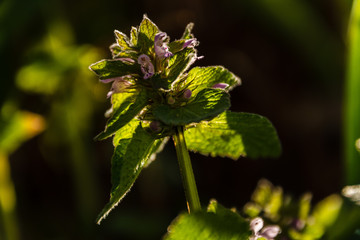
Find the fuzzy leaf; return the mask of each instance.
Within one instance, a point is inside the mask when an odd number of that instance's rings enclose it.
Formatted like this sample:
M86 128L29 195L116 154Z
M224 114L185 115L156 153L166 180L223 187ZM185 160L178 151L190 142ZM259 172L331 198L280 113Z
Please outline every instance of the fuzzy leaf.
M126 138L119 138L115 146L115 151L112 158L112 188L110 198L110 202L106 205L97 218L98 225L123 198L130 189L134 183L149 158L156 150L159 145L158 142L162 140L156 140L155 137L146 132L141 126L140 122L126 126L127 133ZM131 138L127 138L130 134Z
M133 47L137 46L138 39L138 35L137 28L133 27L131 28L130 37L130 43Z
M249 224L238 214L222 206L215 201L212 201L208 208L208 212L198 212L190 214L184 213L179 216L170 226L167 234L164 239L167 240L184 240L182 239L191 240L248 240L251 235L251 231L249 229Z
M95 137L95 140L102 140L107 138L113 135L117 131L123 127L135 117L139 114L142 109L148 104L148 98L144 90L140 90L140 91L137 95L126 97L128 98L122 98L121 94L116 94L120 97L114 102L113 100L114 113L107 123L105 130Z
M204 154L214 156L228 157L233 159L237 159L241 156L246 156L254 158L265 157L278 157L281 152L281 146L275 129L268 119L259 115L247 113L238 113L227 111L210 121L205 121L201 122L194 127L186 130L185 135L187 145L190 150Z
M184 43L187 41L184 39L180 39L182 40L176 40L172 42L171 41L168 45L169 49L170 52L174 54L182 50L183 50Z
M161 74L157 74L153 76L151 80L154 87L155 88L171 89L170 88L172 83L176 84L174 81L181 78L182 74L183 73L195 62L197 58L196 55L196 50L192 48L186 48L176 53L171 57L169 59L168 65L169 69L168 69L165 77Z
M205 88L209 88L213 87L216 83L225 83L229 85L225 90L229 90L241 84L240 78L235 75L222 66L212 66L210 67L196 67L190 70L187 78L184 84L189 89L195 94Z
M116 38L116 40L119 46L122 50L128 50L132 49L130 45L129 38L126 36L127 35L117 30L114 31Z
M182 37L181 39L189 39L194 38L193 34L191 33L194 26L194 24L193 23L189 23L186 27Z
M139 46L141 52L147 54L148 56L151 52L154 45L154 40L155 36L159 31L158 27L148 18L145 15L139 27L138 34L138 48Z
M155 107L153 112L156 118L169 125L184 125L195 122L199 122L202 120L214 117L224 111L230 107L230 100L228 94L222 90L218 89L205 89L198 94L193 101L184 106L174 107L170 105L166 104L159 105Z
M186 48L174 54L169 60L169 70L170 68L167 78L168 78L168 82L171 83L173 82L195 62L197 58L196 51L196 49L192 48Z
M141 73L139 64L130 64L122 61L118 59L114 60L109 60L105 59L95 63L89 66L91 67L88 67L98 75L100 79L106 79L111 78L118 77L130 74L139 74Z

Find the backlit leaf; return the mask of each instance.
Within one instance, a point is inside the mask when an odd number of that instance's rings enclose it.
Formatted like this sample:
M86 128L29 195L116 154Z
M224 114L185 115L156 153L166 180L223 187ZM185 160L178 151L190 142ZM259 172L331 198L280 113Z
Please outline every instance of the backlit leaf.
M195 122L199 122L202 120L214 117L224 111L230 107L230 102L229 95L225 92L221 90L217 89L205 89L199 93L192 102L190 102L184 106L174 107L170 105L166 104L159 105L155 107L153 112L156 117L163 122L169 125L184 125Z
M167 240L239 240L248 240L251 235L251 231L249 229L249 224L238 214L222 206L213 200L208 207L208 212L203 211L190 214L184 213L179 216L170 226L167 234L164 239Z
M90 65L90 69L96 73L99 77L101 79L106 79L110 78L119 77L130 74L141 74L140 65L136 64L130 64L126 62L122 61L118 59L110 60L105 59Z
M114 106L114 112L112 116L108 121L105 130L95 137L95 140L102 140L107 138L113 135L117 131L123 127L135 117L139 114L142 109L148 104L148 98L144 90L140 91L136 96L130 96L127 98L121 98L121 94L119 94L120 98L117 100L120 102L113 102Z
M280 155L281 151L281 146L276 131L270 121L264 117L255 114L245 113L237 113L228 111L209 121L205 121L201 122L192 128L188 128L185 132L186 143L189 149L193 151L208 155L215 156L229 157L233 159L237 159L241 156L246 156L254 158L263 157L276 157Z
M124 138L118 138L115 147L115 151L112 158L111 174L112 188L110 198L110 202L106 205L97 218L98 225L123 198L132 186L151 155L157 150L160 140L156 140L155 137L150 134L143 129L140 122L137 124L133 124L125 126L127 135L123 135Z

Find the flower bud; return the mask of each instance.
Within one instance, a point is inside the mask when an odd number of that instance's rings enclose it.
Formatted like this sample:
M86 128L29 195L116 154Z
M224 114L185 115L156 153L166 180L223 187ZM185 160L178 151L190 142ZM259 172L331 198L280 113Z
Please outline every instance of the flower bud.
M161 123L158 121L152 121L149 126L150 128L153 132L157 132L161 131L162 127L161 129Z
M167 103L171 105L175 103L175 99L171 96L170 95L167 99Z
M185 99L189 99L192 95L192 91L190 89L186 89L183 94L183 96Z
M263 222L262 218L258 217L254 219L250 222L250 228L254 233L254 235L258 235L256 234L262 229L264 225L264 220Z
M214 85L211 87L214 89L226 89L229 85L230 84L222 83L218 83Z

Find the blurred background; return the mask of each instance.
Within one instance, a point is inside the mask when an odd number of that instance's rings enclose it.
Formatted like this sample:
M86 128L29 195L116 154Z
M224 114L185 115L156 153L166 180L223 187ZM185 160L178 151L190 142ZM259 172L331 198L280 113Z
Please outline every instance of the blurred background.
M222 65L242 78L242 85L232 90L232 110L260 114L270 119L277 130L283 147L283 155L278 159L255 159L242 158L236 161L224 158L214 158L191 154L201 202L205 206L212 197L227 207L241 208L248 201L259 179L266 178L275 184L283 187L285 192L298 196L308 191L313 193L315 202L330 194L339 192L344 184L342 144L342 112L347 24L352 0L225 0L221 1L187 0L92 1L46 0L1 0L0 5L0 171L2 208L0 226L4 226L14 239L160 239L169 224L179 212L187 210L174 149L171 140L156 161L143 171L129 194L99 227L95 222L95 218L110 197L110 161L113 149L111 141L94 142L93 137L103 129L106 122L104 112L111 106L105 96L110 86L101 84L88 67L92 63L111 56L108 46L115 41L113 31L116 29L128 34L132 26L138 26L144 13L174 40L180 38L187 23L195 22L194 35L200 42L197 52L205 58L196 62L197 66Z

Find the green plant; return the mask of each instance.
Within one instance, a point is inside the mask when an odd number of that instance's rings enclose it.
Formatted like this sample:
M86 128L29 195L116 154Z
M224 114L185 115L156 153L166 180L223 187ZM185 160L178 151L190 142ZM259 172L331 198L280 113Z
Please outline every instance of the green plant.
M111 178L112 185L110 201L101 212L97 220L99 224L107 215L123 198L130 189L143 168L151 163L169 137L173 138L175 146L189 211L193 215L181 217L178 221L182 223L183 218L200 218L206 221L219 221L218 216L211 220L208 216L218 212L225 215L229 214L240 221L246 221L229 210L217 210L219 205L212 202L209 207L211 212L202 212L188 150L208 155L227 157L237 159L242 156L256 157L277 157L281 151L280 143L276 132L271 123L265 118L256 114L232 112L228 110L230 106L230 96L228 92L240 84L240 79L235 75L222 66L196 67L189 70L190 66L198 59L196 47L198 42L191 32L193 27L192 23L188 24L182 37L178 40L170 42L166 33L160 31L158 27L145 15L138 28L132 27L130 37L116 30L116 43L110 46L113 58L100 61L91 65L90 69L95 72L103 83L113 83L108 95L111 99L112 107L105 113L110 117L107 122L105 130L96 136L95 140L102 140L112 136L115 149L112 159ZM244 231L239 239L246 239L249 235L248 224ZM169 233L168 239L180 239L176 235Z

